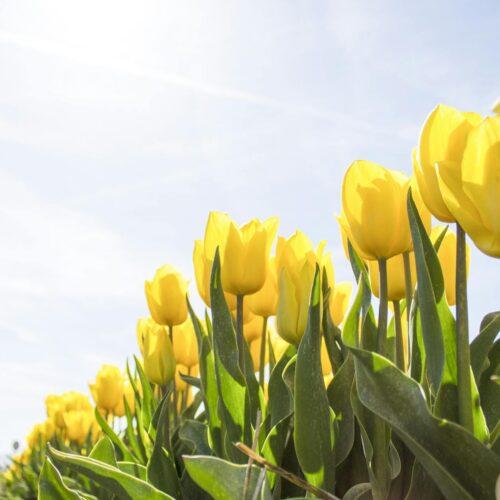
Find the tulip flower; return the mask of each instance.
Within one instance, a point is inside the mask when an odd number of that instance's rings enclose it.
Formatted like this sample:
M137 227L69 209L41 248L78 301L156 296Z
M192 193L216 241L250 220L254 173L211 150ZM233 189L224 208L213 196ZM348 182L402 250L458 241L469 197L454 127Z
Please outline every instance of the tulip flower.
M51 440L54 435L56 431L55 423L50 419L48 419L42 423L35 424L26 439L27 444L30 449L34 449L40 447L44 447L47 441Z
M222 256L222 264L221 277L224 290L237 296L242 296L254 294L262 288L266 279L270 250L277 232L278 222L277 217L272 217L263 222L254 219L240 228L231 220Z
M444 162L439 164L439 184L446 205L453 216L479 249L486 254L500 259L500 185L498 172L500 163L500 115L492 118L487 118L479 125L469 133L466 147L460 164L452 162Z
M267 269L266 279L262 288L254 294L250 295L246 298L246 303L251 312L259 316L266 317L266 318L276 314L278 299L278 284L275 258L271 256Z
M264 318L260 316L249 314L247 317L247 321L243 323L243 333L246 341L249 344L260 337L263 332L264 322Z
M387 273L388 295L388 300L392 301L396 301L404 299L406 295L404 262L403 255L398 255L387 260ZM379 282L379 266L377 261L368 261L371 288L373 293L377 298L380 297ZM416 273L414 252L410 252L411 285L413 290L415 284L415 279Z
M439 249L437 253L443 274L446 296L448 304L452 306L456 304L456 235L449 229L448 229L442 241ZM432 229L431 235L431 239L434 244L443 231L446 226L437 226ZM467 275L468 273L470 258L470 250L467 244L466 248L467 266Z
M381 166L368 161L360 160L352 163L345 174L342 189L342 206L352 239L353 245L361 251L361 257L371 260L386 259L407 251L411 248L412 243L406 207L406 199L410 181L407 177L399 172L388 170Z
M347 311L353 287L351 282L341 282L336 284L331 292L331 295L329 301L329 311L334 325L339 326L343 321Z
M95 382L89 384L90 390L96 405L99 409L106 413L114 413L115 410L122 402L124 386L124 377L120 369L116 366L104 364L97 373Z
M114 409L113 414L117 417L122 417L126 415L124 400L125 399L132 414L134 414L135 410L135 394L133 388L128 382L123 385L123 398Z
M182 323L186 320L188 311L186 297L188 283L183 277L173 266L166 264L157 270L152 281L145 281L145 292L150 313L154 320L159 324L171 327Z
M442 191L439 184L436 169L442 162L451 163L458 173L468 136L474 126L478 125L481 120L481 116L474 113L463 113L449 106L438 105L427 118L420 135L417 158L414 165L414 171L423 200L430 211L435 217L444 222L454 222L455 218L443 198Z
M193 324L189 317L184 323L173 328L173 348L176 362L187 367L192 367L198 364L198 346Z
M311 289L317 264L321 263L323 259L323 250L324 244L320 244L317 254L309 240L301 231L297 231L290 239L278 238L277 257L279 276L279 296L276 321L278 333L283 339L292 344L298 344L304 334L307 322Z
M163 326L159 325L150 318L145 324L143 340L144 338L143 351L144 371L150 382L160 385L164 385L173 380L175 373L175 357L173 351L172 344L166 330Z
M81 410L73 410L64 414L64 419L67 439L72 442L76 442L81 445L84 443L91 429L94 418L93 413L88 412Z
M47 396L45 402L47 415L49 418L59 430L64 429L65 426L63 416L65 412L77 410L89 411L92 412L93 408L87 396L83 394L71 391L58 395L52 394Z

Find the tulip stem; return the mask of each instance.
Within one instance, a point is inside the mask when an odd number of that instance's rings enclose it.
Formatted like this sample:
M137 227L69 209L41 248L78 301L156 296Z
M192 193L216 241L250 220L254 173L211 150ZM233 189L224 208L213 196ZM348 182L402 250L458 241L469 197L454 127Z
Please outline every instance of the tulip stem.
M404 268L405 282L405 288L406 306L407 318L408 332L410 331L409 326L410 318L410 314L409 314L411 306L413 295L413 289L412 285L411 276L410 256L409 252L404 252L403 255Z
M402 328L401 313L400 308L400 304L399 300L395 300L397 301L393 301L394 313L395 334L396 350L396 362L398 367L404 372L406 371L405 360L404 346L404 342Z
M174 426L178 426L178 396L176 388L176 373L172 381L173 403L173 410ZM173 326L168 325L170 326L168 328L170 340L172 345L172 350L174 347L173 330Z
M189 384L186 384L185 388L182 395L181 407L181 411L183 411L185 410L187 406L188 396L188 392L190 389L190 388ZM189 366L187 369L187 375L190 376L191 376L191 369Z
M263 326L261 338L260 352L259 365L259 383L262 388L264 388L264 373L265 365L266 343L266 337L267 329L268 317L263 317Z
M236 325L236 334L238 351L239 361L239 366L243 374L245 375L245 356L244 345L245 341L243 333L243 305L244 295L237 295Z
M169 401L169 397L167 397L167 398L164 404L165 404L166 408L165 415L166 416L164 424L166 426L164 427L165 433L165 441L170 447L170 422ZM161 385L160 387L159 385L161 398L163 398L167 392L167 385Z
M388 305L388 296L387 273L387 260L383 258L378 259L379 269L379 273L380 277L379 280L380 287L378 327L377 338L377 347L378 353L385 355L387 331Z
M456 274L456 323L457 369L458 399L459 420L460 424L471 432L473 431L473 422L470 363L470 354L468 324L467 278L466 247L466 240L465 233L459 223L457 223L457 229Z

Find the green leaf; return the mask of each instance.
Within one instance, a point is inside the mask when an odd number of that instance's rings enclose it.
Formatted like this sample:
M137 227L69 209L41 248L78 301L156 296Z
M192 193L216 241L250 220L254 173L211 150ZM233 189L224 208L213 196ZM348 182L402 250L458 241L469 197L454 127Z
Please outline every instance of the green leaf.
M101 428L105 434L109 437L112 442L118 449L121 453L123 460L136 462L137 461L135 457L131 454L125 444L109 425L96 408L95 411L95 417Z
M470 347L471 365L476 382L479 384L480 378L483 372L488 366L488 354L500 330L500 311L487 314L483 319L480 326L480 332L472 342Z
M166 397L162 403L154 445L152 453L147 465L147 477L149 482L160 490L176 498L180 498L180 485L175 466L174 460L169 453L170 447L169 437L166 431L166 424L168 425L167 419L169 418L168 409L169 401Z
M333 422L335 415L329 405L325 387L321 365L321 334L320 327L321 293L319 267L317 266L314 278L311 296L307 326L298 348L295 372L294 411L294 441L298 460L306 478L310 483L331 492L335 485L335 435Z
M500 374L500 339L495 342L488 355L487 367L482 374L479 387L481 403L489 428L494 429L500 419L500 386L496 379Z
M191 449L191 454L202 455L212 455L212 451L208 442L208 428L206 424L193 420L184 420L181 425L179 431L179 438L188 444Z
M197 456L184 456L183 458L186 469L191 477L198 485L215 499L220 500L231 500L243 498L243 488L247 469L247 465L237 465L215 457ZM247 499L253 498L258 482L259 475L262 469L252 464ZM258 498L260 499L271 500L272 496L265 480Z
M147 456L145 448L143 442L141 434L134 429L133 416L129 405L127 400L125 396L123 396L123 401L125 412L127 424L126 430L126 434L131 447L134 454L139 460L144 465L147 461Z
M210 336L204 329L200 321L194 312L188 299L188 306L189 312L195 331L198 345L199 361L199 367L202 395L203 393L204 406L207 416L212 445L217 456L223 456L222 438L222 434L221 430L222 424L218 411L218 398L219 400L215 371L215 360ZM207 315L207 327L209 323L209 319Z
M137 463L121 461L117 463L117 466L121 471L147 482L147 470L145 466Z
M410 189L408 194L407 207L410 226L413 242L416 264L417 279L418 283L417 292L418 301L421 312L422 335L425 347L427 368L434 391L438 390L442 380L445 362L445 348L443 338L443 332L438 311L438 304L446 304L446 298L444 292L444 284L443 277L437 254L425 230L412 197Z
M245 375L241 372L238 362L238 349L231 315L225 299L221 283L221 272L219 250L217 249L213 263L211 279L211 301L213 321L213 341L216 379L219 398L219 409L225 432L230 443L241 442L251 446L252 434L251 423L250 402ZM247 460L246 456L234 447L230 445L226 447L226 452L232 461L241 463Z
M352 348L355 360L357 387L359 398L364 405L383 419L392 427L426 470L446 497L450 499L474 499L494 497L496 479L500 471L500 458L477 440L467 431L454 423L434 417L429 411L421 389L415 381L406 376L388 360L378 354Z
M198 389L201 389L201 382L200 378L181 373L179 373L180 377L188 384Z
M351 487L346 493L343 497L343 500L357 500L363 497L367 492L371 490L371 483L360 483Z
M153 486L131 475L124 473L118 468L93 459L89 457L83 457L78 455L61 452L53 448L48 444L47 451L50 457L57 463L66 466L74 471L83 475L91 479L121 499L128 500L141 500L146 498L149 500L158 500L173 499L170 496L160 491Z
M352 448L354 441L355 424L353 411L350 400L350 393L354 378L354 362L351 354L349 353L346 359L338 371L334 376L327 389L327 394L330 405L335 413L338 426L338 435L336 445L336 464L338 465L346 459Z
M59 472L52 463L49 458L46 458L43 465L38 484L38 500L82 500L83 498L79 493L69 488L65 485Z
M99 439L99 440L91 451L89 457L116 467L117 463L114 448L112 443L110 439L106 435Z
M155 407L155 400L151 386L149 381L138 358L134 354L134 358L142 389L142 397L141 412L142 422L145 429L149 428L154 411Z

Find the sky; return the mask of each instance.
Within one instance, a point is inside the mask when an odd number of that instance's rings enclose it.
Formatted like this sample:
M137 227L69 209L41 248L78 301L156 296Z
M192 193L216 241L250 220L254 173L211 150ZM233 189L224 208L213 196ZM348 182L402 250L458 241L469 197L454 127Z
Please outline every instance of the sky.
M439 103L487 114L500 94L500 68L498 61L500 3L464 1L270 1L73 0L0 0L0 454L9 454L13 440L23 440L33 423L44 419L44 396L68 390L84 390L102 363L123 364L137 350L135 331L137 318L147 315L143 281L165 262L177 266L191 281L191 294L200 312L191 261L194 240L202 238L209 210L227 211L240 224L254 217L280 216L282 236L301 228L316 243L325 238L332 251L337 281L353 279L341 247L334 213L339 213L342 175L354 159L366 159L411 174L411 154L426 116ZM484 314L499 308L500 264L472 247L469 287L471 334L475 333Z

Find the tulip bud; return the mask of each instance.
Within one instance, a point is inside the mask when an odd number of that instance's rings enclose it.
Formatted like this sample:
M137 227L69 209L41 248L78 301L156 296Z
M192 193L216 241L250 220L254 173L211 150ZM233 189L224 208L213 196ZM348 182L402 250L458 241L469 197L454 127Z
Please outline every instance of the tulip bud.
M72 442L76 442L81 445L84 443L91 429L94 417L92 413L81 410L73 410L64 414L65 430L67 439Z
M453 216L479 249L486 254L495 257L500 258L500 187L499 176L500 154L500 116L487 118L469 133L461 164L458 168L454 162L443 162L439 164L439 183L445 203Z
M331 292L329 303L329 311L334 325L339 326L343 321L347 311L353 287L351 282L342 282L336 284Z
M124 400L125 399L132 414L134 414L135 410L135 394L133 388L128 382L123 385L123 397L122 399L115 408L113 412L116 417L122 417L126 415Z
M246 319L243 325L243 334L246 341L250 344L260 337L261 337L263 330L264 318L260 316L249 314Z
M89 386L94 400L97 407L104 412L109 413L114 413L116 407L122 404L124 385L124 376L118 367L104 364L98 372L94 383L90 383Z
M173 326L183 323L187 317L187 305L186 296L188 284L181 274L172 266L167 264L157 270L153 279L151 282L146 280L145 285L145 291L148 305L151 315L156 322L161 325Z
M263 287L266 279L270 250L277 232L278 222L277 217L272 217L263 222L254 219L240 228L235 223L231 221L222 254L222 262L221 277L224 290L235 295L250 295L255 293Z
M388 300L395 301L405 299L406 295L404 262L403 255L398 255L387 260L387 274ZM380 297L379 284L379 266L377 261L368 261L371 288L374 295L378 298ZM414 252L410 252L410 263L412 290L414 289L416 272Z
M279 274L279 296L276 323L279 335L289 343L298 344L304 334L307 323L311 290L317 265L321 260L322 255L318 256L314 250L310 241L303 233L298 231L288 240L279 237L277 251L277 258ZM319 251L321 255L324 245L320 245Z
M409 250L412 243L406 207L406 202L410 179L399 172L388 170L383 167L368 161L360 160L352 163L345 174L342 187L342 207L348 224L354 247L360 249L362 258L373 260L391 257Z
M437 253L440 263L443 275L446 296L448 304L452 306L456 304L456 235L448 228ZM443 231L446 226L437 226L432 229L431 236L432 243L435 243ZM470 259L470 250L467 244L466 246L466 271L468 275Z
M463 113L449 106L438 105L427 118L420 135L418 149L418 156L415 160L414 171L423 200L430 211L435 217L444 222L455 222L454 218L443 198L436 172L436 166L443 162L451 163L454 170L459 171L463 153L465 148L468 134L481 120L481 116L474 113Z
M198 346L193 324L189 317L184 323L173 328L173 348L176 362L189 368L198 364Z
M151 318L146 322L147 326L144 330L144 354L143 358L144 364L144 371L150 382L160 385L164 385L173 380L175 373L175 358L171 342L166 330L163 326L156 324Z

